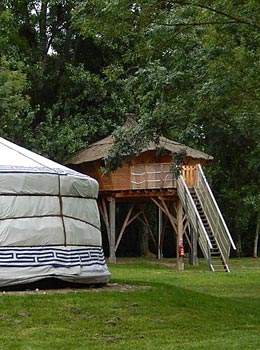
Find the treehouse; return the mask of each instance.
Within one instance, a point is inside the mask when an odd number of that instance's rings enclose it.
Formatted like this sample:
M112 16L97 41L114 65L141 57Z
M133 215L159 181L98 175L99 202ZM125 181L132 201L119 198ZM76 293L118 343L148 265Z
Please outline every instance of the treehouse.
M231 246L235 249L233 241L203 172L203 167L214 158L207 154L179 143L175 142L164 137L160 137L159 144L150 143L137 157L133 158L129 164L125 163L115 171L105 174L100 170L104 165L104 160L113 145L113 138L111 135L76 153L66 164L71 168L95 178L99 183L99 197L98 201L101 217L105 223L109 245L109 262L116 262L116 253L127 227L132 223L137 220L145 226L156 249L158 258L162 257L162 250L166 224L170 222L176 241L177 269L183 269L184 245L188 245L190 254L190 263L197 265L198 245L211 271L223 271L230 272L228 263ZM158 218L157 237L154 238L146 211L146 207L152 204L158 209ZM128 203L128 209L121 228L116 230L116 210L123 203ZM185 155L181 164L179 176L174 175L173 156L181 152ZM132 127L136 122L128 118L125 127ZM158 147L165 151L158 154Z

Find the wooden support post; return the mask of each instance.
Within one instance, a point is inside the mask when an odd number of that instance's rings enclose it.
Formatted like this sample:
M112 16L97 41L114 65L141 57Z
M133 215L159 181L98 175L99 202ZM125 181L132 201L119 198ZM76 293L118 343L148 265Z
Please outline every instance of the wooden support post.
M162 252L164 241L165 233L167 224L169 220L167 216L164 216L162 231L161 240L161 250ZM162 254L163 256L163 251Z
M192 265L197 266L198 266L198 254L197 250L198 246L198 239L197 232L191 228L192 247Z
M162 254L162 211L160 207L158 209L158 259L161 259L163 257Z
M193 259L192 252L193 254L192 237L192 230L187 218L186 214L184 214L183 220L184 224L184 228L183 229L185 237L189 247L188 260L190 265L193 265Z
M183 240L183 209L180 200L178 200L176 209L177 219L177 263L177 270L181 271L184 270L183 253L184 253Z
M126 228L135 218L135 216L133 220L130 220L131 215L135 205L133 204L132 204L128 211L127 215L125 219L122 227L118 236L117 243L116 241L115 251L116 251L120 243L122 237L124 233Z
M177 221L175 217L171 214L169 209L166 204L164 199L160 197L159 198L160 202L161 200L161 205L158 200L155 200L155 199L151 197L151 200L166 214L175 232L177 232Z
M99 201L99 210L102 218L105 224L108 238L109 246L110 244L110 229L109 218L107 208L106 202L104 198L103 197L101 201Z
M167 218L172 226L174 233L175 231L176 236L178 236L178 222L177 220L170 211L170 209L167 205L165 200L161 197L158 197L158 199L152 198L151 199L158 207L162 212L164 212ZM158 247L158 252L161 247L162 247L163 239L162 234L161 238L160 247ZM164 229L163 232L164 234L165 227L164 225ZM160 199L160 203L159 201Z
M116 254L115 256L116 249L116 245L115 228L115 224L116 208L116 204L115 197L114 199L113 197L109 199L109 214L110 232L110 251L109 262L112 263L116 263Z

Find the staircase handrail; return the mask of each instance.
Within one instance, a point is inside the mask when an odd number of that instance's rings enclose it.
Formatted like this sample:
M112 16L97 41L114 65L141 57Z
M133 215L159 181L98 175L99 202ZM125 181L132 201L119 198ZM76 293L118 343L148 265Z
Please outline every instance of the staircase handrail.
M209 250L212 249L212 245L204 226L200 216L194 202L192 198L189 190L184 180L182 175L180 174L177 179L177 187L178 195L181 201L182 205L186 212L189 221L193 228L197 233L200 246L202 250L204 256L207 260L210 266L211 265L210 261L210 257Z
M205 176L203 172L202 168L199 163L197 166L196 178L194 186L194 189L198 197L203 210L213 234L216 241L219 247L220 252L226 263L229 260L230 246L231 244L235 251L236 247L234 243L228 228L223 217L213 194Z

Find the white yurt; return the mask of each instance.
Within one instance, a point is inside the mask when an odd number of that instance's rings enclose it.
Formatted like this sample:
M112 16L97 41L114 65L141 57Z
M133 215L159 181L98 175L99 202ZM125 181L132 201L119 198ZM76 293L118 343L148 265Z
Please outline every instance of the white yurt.
M106 265L102 245L99 213L96 199L98 195L98 183L92 178L74 171L14 144L0 137L0 287L31 283L46 278L56 278L70 282L93 284L102 284L108 282L110 274Z

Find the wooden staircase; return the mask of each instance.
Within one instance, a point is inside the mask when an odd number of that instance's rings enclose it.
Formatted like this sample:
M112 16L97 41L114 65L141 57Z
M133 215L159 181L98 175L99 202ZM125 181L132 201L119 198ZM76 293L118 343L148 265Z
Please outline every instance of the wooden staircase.
M194 202L198 212L209 239L211 243L212 247L209 251L208 263L211 270L216 272L218 271L223 272L229 272L229 267L227 263L226 264L222 257L220 250L214 236L204 212L194 189L190 189L191 196Z
M196 171L196 179L193 187L189 189L181 174L177 180L177 189L179 197L190 224L198 239L198 243L211 271L231 272L228 264L231 245L235 250L236 248L233 241L210 188L200 165L198 165Z

